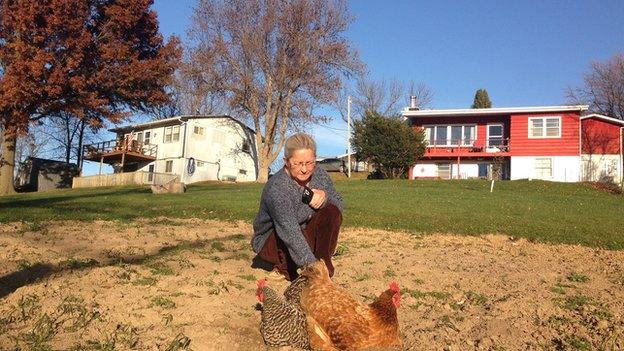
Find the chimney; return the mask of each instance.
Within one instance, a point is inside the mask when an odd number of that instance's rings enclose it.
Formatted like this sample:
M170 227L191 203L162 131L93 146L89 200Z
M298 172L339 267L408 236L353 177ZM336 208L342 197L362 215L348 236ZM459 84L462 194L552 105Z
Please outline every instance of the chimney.
M409 110L413 111L417 111L419 110L418 101L417 97L415 95L411 95L410 98L410 103Z

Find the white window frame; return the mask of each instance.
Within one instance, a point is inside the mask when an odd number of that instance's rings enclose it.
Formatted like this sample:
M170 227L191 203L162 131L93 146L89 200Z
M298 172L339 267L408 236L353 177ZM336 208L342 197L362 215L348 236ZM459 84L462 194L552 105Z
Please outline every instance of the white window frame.
M500 126L501 128L501 135L500 137L503 141L504 142L505 137L504 128L504 124L502 123L492 123L486 125L486 146L489 147L490 139L491 136L489 132L489 127L492 126Z
M205 128L203 126L195 125L194 128L194 134L202 136L205 134Z
M138 142L143 142L143 133L142 131L140 132L135 132L133 138L135 140L140 141Z
M180 138L180 127L179 125L175 125L173 126L172 127L172 142L178 142Z
M212 132L212 142L221 145L226 145L227 139L227 134L225 131L218 129L213 129Z
M546 139L561 138L562 132L562 125L561 116L539 116L535 117L528 117L528 139ZM547 136L547 127L546 120L549 119L558 119L558 136ZM533 135L532 130L533 130L532 125L532 120L542 120L542 136L537 136Z
M163 143L171 143L172 141L172 127L166 127L164 128L163 139Z
M180 137L180 127L179 125L175 125L173 126L169 126L164 128L164 138L163 143L167 143L178 142Z
M144 142L145 144L149 144L151 137L151 131L145 131L144 134Z
M166 160L165 163L165 173L173 173L173 160Z
M535 158L533 168L534 178L539 179L552 179L554 171L553 158L547 157L541 157L539 158ZM538 176L537 171L537 166L538 160L549 160L550 164L550 175L547 177L543 177L540 173Z
M468 147L473 146L477 139L477 133L478 129L476 124L431 124L429 125L423 125L422 127L425 132L425 138L427 143L427 147ZM447 133L446 144L442 144L430 145L429 142L430 138L430 134L427 128L433 128L434 137L434 141L436 140L435 137L437 127L446 127ZM457 144L453 144L451 139L452 129L453 126L462 126L461 139L461 143ZM474 134L471 138L472 142L468 144L464 143L465 139L464 140L465 130L466 127L473 127Z

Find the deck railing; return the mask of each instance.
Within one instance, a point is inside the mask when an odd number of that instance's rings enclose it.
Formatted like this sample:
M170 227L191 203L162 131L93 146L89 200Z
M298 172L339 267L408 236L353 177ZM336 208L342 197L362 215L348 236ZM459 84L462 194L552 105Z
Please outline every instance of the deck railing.
M490 153L505 152L509 152L510 138L505 138L494 137L486 140L485 146L481 141L474 139L439 139L429 140L428 143L426 153L431 154L431 153L452 152L456 150L460 150L464 152L486 152Z
M83 153L85 159L94 158L110 153L117 152L131 152L155 158L157 154L157 145L144 143L144 142L126 137L124 140L110 140L87 145L84 146Z

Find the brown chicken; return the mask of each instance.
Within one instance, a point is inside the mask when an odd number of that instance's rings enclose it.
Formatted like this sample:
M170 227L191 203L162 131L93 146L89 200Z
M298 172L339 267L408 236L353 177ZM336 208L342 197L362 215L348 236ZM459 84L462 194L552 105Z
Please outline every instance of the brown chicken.
M346 290L334 285L329 276L325 263L321 260L303 269L302 275L307 279L307 284L303 287L301 295L301 303L302 309L308 316L308 324L312 318L323 331L314 336L309 328L312 349L331 350L361 350L373 348L398 348L402 346L399 336L397 313L397 308L400 304L400 291L397 282L391 282L389 289L380 294L377 300L368 305L362 303L353 298Z

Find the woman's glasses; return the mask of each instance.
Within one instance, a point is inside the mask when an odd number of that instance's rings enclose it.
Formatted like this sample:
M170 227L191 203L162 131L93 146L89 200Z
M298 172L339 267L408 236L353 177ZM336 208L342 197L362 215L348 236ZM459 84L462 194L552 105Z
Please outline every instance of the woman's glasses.
M301 162L293 163L295 162L290 162L290 165L293 167L302 168L305 166L306 168L310 168L315 166L316 161L309 161L307 162Z

